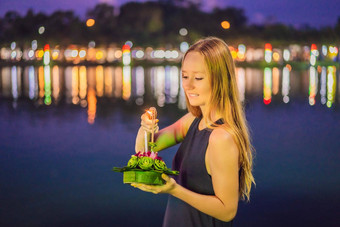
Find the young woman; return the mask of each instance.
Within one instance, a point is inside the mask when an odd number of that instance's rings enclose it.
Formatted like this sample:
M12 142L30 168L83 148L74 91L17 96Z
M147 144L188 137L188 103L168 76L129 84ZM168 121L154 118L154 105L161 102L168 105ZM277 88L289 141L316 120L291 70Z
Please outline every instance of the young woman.
M131 185L145 191L155 193L166 193L170 194L163 225L167 227L214 226L231 226L237 211L239 199L249 200L251 186L254 181L252 173L252 150L246 122L242 106L239 97L235 74L234 63L228 47L222 40L214 37L209 37L198 41L190 47L184 56L182 63L182 84L185 92L188 110L189 112L175 123L161 130L155 134L156 150L162 150L178 143L182 143L174 158L172 169L180 171L180 175L172 178L162 174L166 184L161 186L154 186L138 184ZM152 128L152 121L144 114L141 118L142 122L136 140L136 152L143 151L143 138L144 132L158 131L158 127Z

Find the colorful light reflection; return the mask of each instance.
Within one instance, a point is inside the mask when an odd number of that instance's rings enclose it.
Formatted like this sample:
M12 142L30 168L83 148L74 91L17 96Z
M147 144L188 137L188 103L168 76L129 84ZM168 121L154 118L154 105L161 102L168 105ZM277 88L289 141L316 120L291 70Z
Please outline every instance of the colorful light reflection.
M245 76L245 69L243 68L238 68L236 69L237 73L237 82L239 93L239 97L241 102L244 102L245 96L245 85L246 81Z
M312 107L315 103L315 97L317 93L318 77L317 71L315 67L311 66L309 72L310 70L309 79L309 103Z
M29 66L22 68L17 66L2 67L0 81L1 85L0 96L5 97L12 97L15 101L23 95L34 101L38 105L44 104L49 105L53 102L57 102L60 97L66 97L66 103L88 107L88 89L92 89L96 92L95 101L100 97L107 97L121 99L134 102L138 105L143 105L146 97L154 97L159 106L177 102L180 109L185 109L185 96L180 86L179 71L178 66L159 66L150 68L132 67L97 66L93 67L79 66L65 67L56 65L52 67L48 65L39 67ZM237 68L237 81L241 101L246 100L245 93L258 96L263 94L263 102L267 105L279 99L285 103L290 102L290 93L297 94L303 93L311 106L315 105L319 97L322 104L330 108L334 106L336 99L340 94L336 87L340 85L338 78L338 69L334 66L324 67L320 66L316 67L310 66L309 70L301 74L294 73L291 77L292 66L288 64L281 70L275 67L262 69ZM91 115L89 122L93 122L95 114L95 107L92 96L92 107L89 107ZM282 97L275 98L281 91ZM306 84L308 88L308 97L306 91ZM259 78L263 77L263 82Z
M96 107L97 101L95 89L91 87L89 87L88 92L87 98L88 106L88 122L89 124L93 124L95 122L96 112Z
M266 105L270 104L272 99L272 70L270 68L266 67L264 70L264 78L263 95L263 100Z
M55 101L57 102L59 98L60 92L60 75L59 66L55 65L52 69L52 87L53 87L52 91L52 95Z
M336 68L333 66L328 66L327 71L328 71L327 78L327 107L331 108L333 104L335 99L336 89Z
M50 67L51 66L48 65L44 66L44 89L45 93L44 102L46 105L50 105L52 101L51 94L52 94L51 85L51 72Z
M28 70L29 86L29 98L32 100L36 98L37 96L38 87L37 84L37 79L35 74L35 70L34 66L30 66Z
M131 67L129 66L124 66L123 69L123 94L122 98L125 100L129 100L129 99L131 96Z
M288 103L290 99L289 100L290 83L290 70L287 66L283 68L282 77L282 91L283 101L284 103Z
M135 72L136 90L136 101L135 101L137 105L142 105L144 102L143 95L144 97L145 89L145 85L144 68L141 66L139 66L135 68Z

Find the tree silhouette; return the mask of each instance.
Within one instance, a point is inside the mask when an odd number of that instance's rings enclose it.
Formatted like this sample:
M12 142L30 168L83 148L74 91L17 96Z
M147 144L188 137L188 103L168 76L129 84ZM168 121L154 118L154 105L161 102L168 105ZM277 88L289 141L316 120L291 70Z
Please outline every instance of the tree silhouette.
M28 46L34 38L41 47L47 43L54 45L85 44L92 40L96 41L97 45L106 45L114 43L121 46L128 39L140 46L176 46L183 41L192 42L204 36L216 36L226 39L229 43L240 42L262 46L264 42L276 42L285 45L290 42L306 43L311 42L321 42L332 43L340 41L340 16L336 26L318 29L308 26L297 28L277 23L273 23L261 25L249 25L243 9L231 7L222 9L216 8L211 13L200 11L200 1L192 0L160 0L149 2L130 2L121 6L119 14L115 15L115 8L111 5L102 3L87 11L85 20L79 18L73 11L56 11L49 15L42 13L35 13L29 9L24 17L14 11L8 11L0 20L0 43L7 46L15 40L19 46ZM221 27L221 22L225 20L229 21L231 28L226 30ZM86 27L86 20L90 18L95 19L95 24L91 27ZM181 28L186 28L188 32L187 36L182 36L178 33ZM39 34L38 29L42 26L46 27L44 34Z

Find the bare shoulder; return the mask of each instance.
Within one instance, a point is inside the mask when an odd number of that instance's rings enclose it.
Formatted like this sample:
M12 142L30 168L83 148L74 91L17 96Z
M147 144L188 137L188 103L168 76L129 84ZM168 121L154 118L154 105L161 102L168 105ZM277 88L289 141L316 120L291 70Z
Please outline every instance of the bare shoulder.
M210 150L215 153L215 152L230 155L234 155L238 156L239 151L232 135L222 127L217 127L219 128L214 129L211 134L209 138L209 146L214 149Z

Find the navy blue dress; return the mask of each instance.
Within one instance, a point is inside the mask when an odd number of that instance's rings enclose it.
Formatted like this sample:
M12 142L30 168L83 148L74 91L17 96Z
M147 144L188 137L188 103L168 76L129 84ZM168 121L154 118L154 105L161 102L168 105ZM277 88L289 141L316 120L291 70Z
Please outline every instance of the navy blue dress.
M207 128L200 131L198 127L201 118L195 118L189 129L185 138L179 148L173 160L172 169L177 170L181 173L178 176L174 177L177 183L194 192L207 195L214 195L214 192L211 177L206 170L205 159L206 150L208 145L210 135L212 130ZM169 195L168 202L163 223L163 227L228 227L232 226L233 221L228 222L224 222L206 214L201 212L195 208L173 196ZM222 124L221 119L215 123Z

